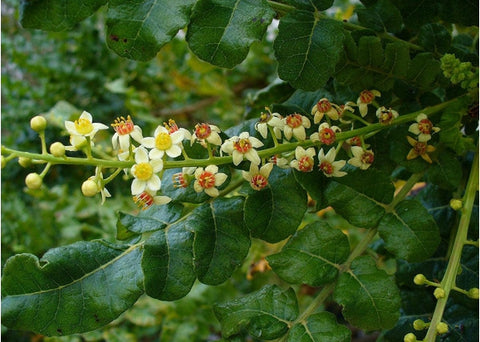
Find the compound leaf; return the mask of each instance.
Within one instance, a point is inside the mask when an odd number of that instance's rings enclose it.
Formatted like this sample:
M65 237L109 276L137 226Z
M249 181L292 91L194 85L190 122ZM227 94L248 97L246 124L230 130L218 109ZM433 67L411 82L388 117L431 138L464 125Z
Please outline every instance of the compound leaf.
M287 342L320 342L324 341L335 342L347 342L351 341L351 331L346 326L338 324L334 315L328 312L321 312L309 316L305 322L294 324L289 332Z

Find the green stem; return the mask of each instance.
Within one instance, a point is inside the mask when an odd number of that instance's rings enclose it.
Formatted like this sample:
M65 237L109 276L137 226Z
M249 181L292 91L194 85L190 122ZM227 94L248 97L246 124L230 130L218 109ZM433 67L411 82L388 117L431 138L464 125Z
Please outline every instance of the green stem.
M415 184L419 182L423 175L423 172L419 172L421 173L416 173L411 175L410 177L394 198L391 203L387 206L387 212L392 211L394 210L395 206L405 198L408 194Z
M367 126L371 125L372 124L368 122L361 117L352 113L348 111L345 111L343 115L345 117L351 118L362 123Z
M105 185L112 181L123 169L121 168L117 168L109 177L103 180L103 184Z
M472 210L478 188L478 174L479 170L478 161L478 145L477 147L469 178L467 183L463 200L463 206L461 210L461 215L458 228L453 247L452 252L450 256L445 274L441 282L441 286L445 292L445 297L437 300L437 303L432 318L430 327L424 340L426 342L434 342L437 334L436 327L442 320L443 315L449 296L450 291L454 288L458 269L459 268L463 247L467 239L467 235L472 212Z
M42 131L38 133L41 141L41 146L42 154L46 154L48 153L47 151L45 135L45 131Z

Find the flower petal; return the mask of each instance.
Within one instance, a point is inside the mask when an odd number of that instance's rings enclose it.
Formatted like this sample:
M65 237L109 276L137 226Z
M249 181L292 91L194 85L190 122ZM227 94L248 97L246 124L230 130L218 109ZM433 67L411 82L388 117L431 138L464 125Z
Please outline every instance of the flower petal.
M219 173L215 175L215 186L219 186L221 185L225 182L228 177L226 174L222 173Z

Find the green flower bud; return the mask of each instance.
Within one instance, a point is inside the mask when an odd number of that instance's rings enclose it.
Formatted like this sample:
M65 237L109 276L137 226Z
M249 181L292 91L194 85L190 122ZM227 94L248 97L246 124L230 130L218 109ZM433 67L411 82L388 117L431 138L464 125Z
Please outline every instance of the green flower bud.
M81 189L83 194L83 195L87 197L91 197L97 194L99 190L96 182L90 179L89 179L82 183Z
M422 274L417 274L414 278L414 283L417 285L424 285L426 280L426 277Z
M28 188L33 190L35 189L39 189L41 186L43 182L42 178L39 174L35 173L31 173L27 175L25 179L25 183Z
M458 199L451 199L450 202L450 207L455 210L460 210L463 206L463 204L462 200Z
M448 332L448 325L446 323L442 322L440 322L439 324L438 322L436 329L438 334L446 334L444 333Z
M58 142L54 142L56 143L51 144L50 148L50 152L53 156L57 157L61 157L65 156L65 147L62 143Z
M440 299L445 297L445 291L441 288L436 288L434 292L434 295L436 299Z
M31 166L32 164L32 160L29 158L23 157L19 157L18 160L19 165L20 165L25 168L27 168Z
M468 292L468 297L472 298L473 299L479 299L479 289L477 288L471 288Z
M33 130L37 132L41 132L45 130L47 123L46 119L44 117L40 116L34 116L30 121L30 125Z
M415 330L421 330L425 329L427 325L426 325L424 321L420 319L418 319L413 322L413 326Z
M408 333L408 334L404 336L404 342L415 342L417 341L416 336L412 333Z

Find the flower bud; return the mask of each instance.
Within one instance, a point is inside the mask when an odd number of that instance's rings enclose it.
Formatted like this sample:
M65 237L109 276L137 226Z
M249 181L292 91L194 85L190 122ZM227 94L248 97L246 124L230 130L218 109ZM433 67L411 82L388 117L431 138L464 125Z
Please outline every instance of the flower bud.
M440 299L445 297L445 291L441 288L436 288L434 292L434 295L436 299Z
M458 199L451 199L450 202L450 207L455 210L460 210L463 206L463 204L462 200Z
M467 296L473 299L479 299L479 289L477 288L471 288L468 292Z
M87 197L91 197L97 194L99 190L96 182L90 179L89 179L82 183L81 189L83 194L83 195Z
M25 179L25 183L28 188L33 190L38 189L40 188L43 182L42 178L39 174L35 173L31 173L27 175Z
M442 322L440 322L439 324L438 322L436 329L438 334L446 334L444 333L448 332L448 325L446 323Z
M32 164L32 160L29 158L23 157L19 157L18 160L19 165L20 165L25 168L27 168L31 166Z
M62 143L58 142L54 142L56 143L51 144L50 148L50 152L53 156L57 157L61 157L65 156L65 147Z
M408 333L408 334L404 336L404 342L415 342L417 341L416 336L412 333Z
M46 119L44 117L40 116L37 115L30 120L30 125L33 130L37 132L41 132L45 130L47 123Z
M1 158L1 167L2 169L6 166L7 162L5 157L2 155Z
M414 278L414 283L417 285L424 285L426 280L426 277L422 274L417 274Z
M426 328L427 326L423 320L419 319L418 319L413 322L413 326L415 330L422 330Z

